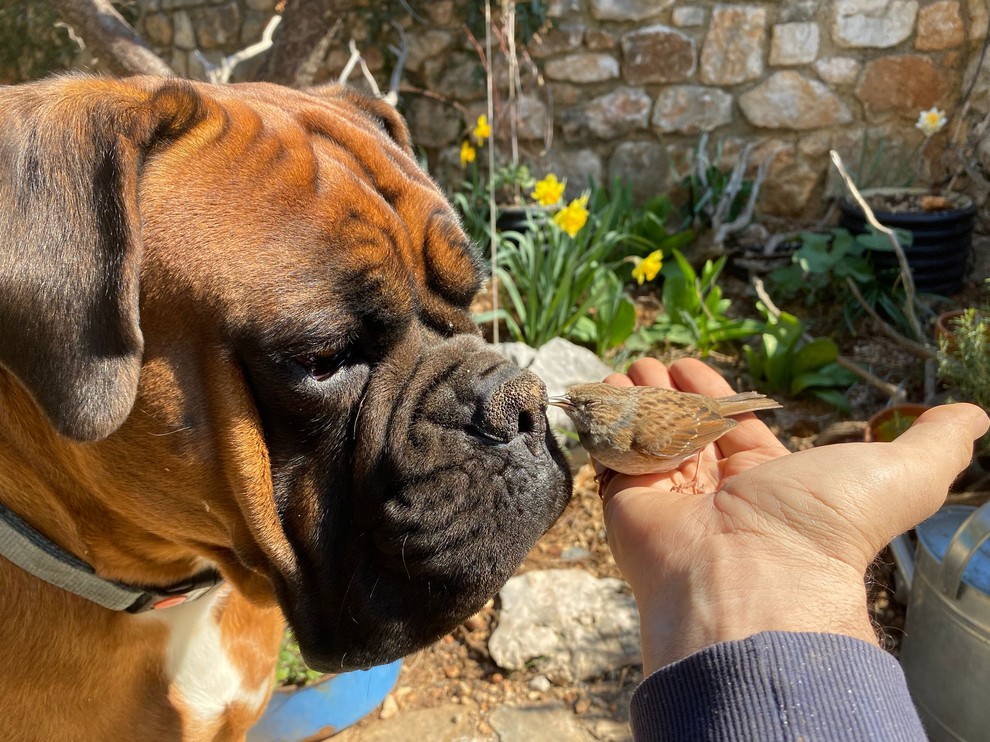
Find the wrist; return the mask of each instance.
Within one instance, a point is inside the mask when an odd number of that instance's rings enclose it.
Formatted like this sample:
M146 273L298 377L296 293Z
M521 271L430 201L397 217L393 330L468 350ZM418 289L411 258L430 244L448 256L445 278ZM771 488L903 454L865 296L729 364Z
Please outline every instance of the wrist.
M877 644L877 638L869 618L864 580L851 567L838 565L784 569L778 564L754 559L743 564L721 565L715 562L657 581L657 588L647 594L633 586L640 614L644 670L647 674L714 644L743 639L765 631L804 632L842 634Z

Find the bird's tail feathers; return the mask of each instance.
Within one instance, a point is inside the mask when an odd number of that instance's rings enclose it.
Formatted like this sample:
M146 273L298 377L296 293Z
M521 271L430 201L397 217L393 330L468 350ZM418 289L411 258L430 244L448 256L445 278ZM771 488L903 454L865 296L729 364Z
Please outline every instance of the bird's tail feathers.
M763 394L754 391L750 391L716 399L719 406L719 414L726 416L732 416L748 412L771 409L782 408L781 404Z

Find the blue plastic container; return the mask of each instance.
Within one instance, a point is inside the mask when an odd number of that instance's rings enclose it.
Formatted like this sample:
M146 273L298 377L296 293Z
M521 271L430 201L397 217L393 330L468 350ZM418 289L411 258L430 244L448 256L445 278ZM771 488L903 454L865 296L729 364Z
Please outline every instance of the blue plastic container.
M395 685L401 668L401 660L366 670L332 675L302 688L278 689L273 693L269 704L261 718L248 734L248 742L300 742L332 735L359 721L379 705Z

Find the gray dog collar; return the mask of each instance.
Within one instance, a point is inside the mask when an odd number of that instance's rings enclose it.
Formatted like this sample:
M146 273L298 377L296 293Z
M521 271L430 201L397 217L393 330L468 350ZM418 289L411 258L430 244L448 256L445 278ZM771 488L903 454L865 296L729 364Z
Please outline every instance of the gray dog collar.
M201 598L222 582L222 577L215 569L202 572L172 586L148 589L116 582L97 576L92 566L60 548L0 503L0 555L40 579L111 610L138 613L166 608Z

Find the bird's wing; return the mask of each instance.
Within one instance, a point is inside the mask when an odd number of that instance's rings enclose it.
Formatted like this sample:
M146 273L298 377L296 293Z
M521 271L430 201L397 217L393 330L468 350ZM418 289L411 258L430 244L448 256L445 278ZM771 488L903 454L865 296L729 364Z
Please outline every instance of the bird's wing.
M639 435L633 438L631 448L643 454L659 458L684 458L714 442L737 424L735 420L714 415L704 414L689 421L684 420L663 429L659 434Z

